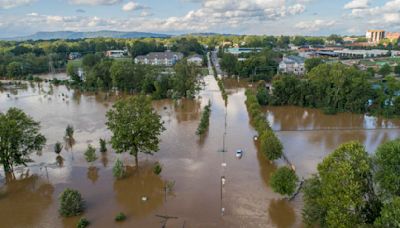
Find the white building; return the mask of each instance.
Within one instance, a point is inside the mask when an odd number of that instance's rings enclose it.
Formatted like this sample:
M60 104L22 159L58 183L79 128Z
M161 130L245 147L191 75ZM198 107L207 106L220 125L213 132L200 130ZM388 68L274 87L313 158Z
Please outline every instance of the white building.
M112 58L121 58L125 56L126 54L127 56L127 51L125 50L110 50L106 52L106 56Z
M183 54L182 53L167 51L165 52L152 52L146 55L138 56L135 59L135 63L154 65L167 66L173 66L175 63L183 58Z
M188 63L192 63L198 66L202 66L203 62L203 56L196 54L194 55L193 55L189 57L188 57L187 61Z
M383 39L385 38L385 31L383 30L368 30L366 34L366 39L367 37L368 42L373 43L378 43Z
M298 56L284 56L282 60L279 65L279 72L284 73L291 73L297 75L303 75L305 72L305 58Z

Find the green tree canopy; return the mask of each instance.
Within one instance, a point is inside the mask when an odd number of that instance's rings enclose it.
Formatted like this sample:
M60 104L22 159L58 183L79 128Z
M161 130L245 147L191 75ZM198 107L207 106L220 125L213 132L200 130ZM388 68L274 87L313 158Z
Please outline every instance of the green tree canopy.
M395 197L389 202L384 205L381 211L381 216L376 220L375 225L376 227L391 228L400 227L400 197L396 196L398 197Z
M234 54L224 53L222 56L222 58L220 64L221 68L230 76L234 74L235 74L236 70L236 66L238 61L236 56L232 55Z
M0 164L2 164L5 172L13 172L13 165L25 165L29 160L29 154L42 149L46 141L45 137L39 133L40 126L39 122L36 122L22 111L16 108L11 108L5 113L0 113Z
M305 67L307 72L309 72L314 68L323 63L323 60L320 58L310 58L305 60Z
M112 146L118 154L119 153L128 152L135 157L136 164L138 165L138 153L140 152L150 154L159 150L160 134L165 130L161 118L152 107L150 99L143 95L139 95L120 100L115 103L112 110L108 111L106 115L108 120L106 124L113 134L111 141Z
M375 156L375 161L376 169L375 178L377 183L379 187L379 191L386 197L395 196L400 196L400 171L399 167L400 163L400 139L396 139L396 140L385 143L380 146L377 150Z
M273 173L272 173L270 181L270 185L273 190L278 193L282 195L286 195L288 196L292 195L295 191L296 185L297 180L298 182L298 178L293 170L285 166L280 168Z
M379 70L379 74L383 75L381 76L386 76L390 74L392 71L392 69L390 65L386 64L384 64Z
M371 167L372 169L372 163L362 144L355 142L351 142L342 145L326 158L318 166L318 175L311 180L304 188L305 207L303 213L306 224L318 224L324 227L356 227L362 224L373 223L375 219L379 214L379 204L373 190Z
M200 88L199 85L199 80L198 76L200 73L199 69L193 64L188 64L186 59L182 59L184 60L179 61L174 67L176 73L173 75L172 80L172 88L174 92L175 92L177 97L180 97L193 98L196 94Z
M277 137L272 130L265 130L261 135L259 141L260 139L260 149L262 153L264 153L268 159L272 161L281 158L283 151L283 147L280 141Z

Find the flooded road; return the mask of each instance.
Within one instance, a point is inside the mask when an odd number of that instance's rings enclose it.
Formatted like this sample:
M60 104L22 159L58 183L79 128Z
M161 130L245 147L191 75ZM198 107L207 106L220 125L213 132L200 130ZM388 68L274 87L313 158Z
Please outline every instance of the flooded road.
M229 99L226 107L214 77L205 77L206 87L201 93L201 99L176 101L167 100L155 101L154 106L161 115L167 130L163 133L159 152L153 156L141 154L139 171L133 167L134 159L128 155L116 155L111 148L104 154L97 152L99 159L90 165L85 160L83 154L89 143L99 148L98 138L110 139L111 135L105 126L105 114L118 97L110 94L84 94L70 90L63 86L51 87L46 83L29 85L25 88L0 91L0 111L4 112L11 107L21 108L35 119L41 122L42 132L47 138L47 145L41 154L32 155L34 162L27 168L17 168L14 178L5 178L4 173L0 171L0 220L3 227L75 227L78 217L64 219L58 215L58 195L67 187L78 189L87 203L84 215L90 220L93 227L159 227L166 222L166 227L240 227L301 227L301 199L297 198L292 202L288 202L268 188L269 175L276 169L276 165L268 161L258 152L252 137L256 132L250 125L245 103L244 85L233 80L226 82ZM398 136L398 130L383 131L276 132L284 145L289 159L296 165L299 175L306 176L313 172L317 163L340 143L350 140L361 140L371 152L382 142ZM336 126L400 126L398 122L365 117L358 115L342 114L335 116L325 116L318 111L292 107L274 107L264 109L275 130L287 130ZM69 123L75 127L75 144L62 151L63 162L60 167L52 148L57 141L63 142L65 128ZM202 108L211 100L212 106L209 131L201 139L195 133L200 120ZM112 175L112 167L117 157L121 158L128 167L129 177L116 181ZM153 175L152 168L155 161L162 163L163 170L160 176ZM127 220L121 223L114 222L114 216L123 211L127 216ZM240 160L235 157L236 149L244 149L244 156ZM165 192L166 182L175 183L171 191ZM141 201L142 196L148 197L148 202ZM221 185L221 178L225 178L225 184Z

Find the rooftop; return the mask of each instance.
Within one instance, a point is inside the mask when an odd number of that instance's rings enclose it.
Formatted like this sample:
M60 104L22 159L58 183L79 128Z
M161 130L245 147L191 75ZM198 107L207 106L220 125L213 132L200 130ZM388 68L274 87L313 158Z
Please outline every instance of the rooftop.
M137 56L136 58L139 59L171 59L176 57L181 58L183 57L183 54L178 52L173 52L167 51L165 52L152 52L146 55Z

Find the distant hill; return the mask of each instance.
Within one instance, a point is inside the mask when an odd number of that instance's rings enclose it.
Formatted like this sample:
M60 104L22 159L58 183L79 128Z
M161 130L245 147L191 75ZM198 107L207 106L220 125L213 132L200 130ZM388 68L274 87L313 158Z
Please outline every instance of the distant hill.
M38 32L32 35L26 36L17 37L9 38L1 38L4 40L14 40L18 41L31 40L40 40L63 39L72 39L95 38L101 37L110 38L166 38L171 37L171 35L154 33L138 32L126 32L116 31L102 30L104 31L84 32L63 31L49 32Z
M240 36L236 34L227 34L217 33L209 32L207 33L189 33L184 35L199 36L214 36L218 35L223 36Z

